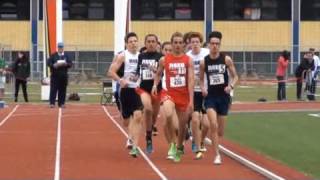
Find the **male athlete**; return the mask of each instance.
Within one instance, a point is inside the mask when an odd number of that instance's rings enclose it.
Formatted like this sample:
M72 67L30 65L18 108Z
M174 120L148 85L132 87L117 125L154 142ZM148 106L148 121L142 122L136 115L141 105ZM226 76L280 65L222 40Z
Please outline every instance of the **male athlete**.
M162 87L161 95L161 99L163 111L163 115L166 123L173 127L174 122L174 110L176 110L177 115L179 123L178 137L177 148L176 152L174 156L174 162L181 162L181 156L184 152L183 143L186 131L186 125L188 121L189 114L193 111L193 99L194 77L194 72L192 59L184 54L184 47L183 36L180 32L175 32L171 37L172 49L172 53L167 55L160 60L159 67L155 77L152 92L155 96L159 92L157 87L160 81L160 78L163 72L166 80L165 83L165 87ZM176 133L174 129L171 129L171 133L174 137L175 132Z
M128 142L132 141L132 147L129 153L132 157L137 157L139 152L137 146L138 148L139 135L141 130L142 124L142 104L139 96L134 89L138 86L137 82L136 74L138 62L138 37L135 33L131 32L126 35L125 40L127 50L124 51L124 53L118 55L114 63L110 66L109 74L114 80L119 82L121 88L120 91L120 100L122 116L124 120L124 126L128 127L128 131L129 137ZM120 68L124 63L124 73L123 77L119 77L117 73Z
M224 54L220 53L220 48L222 36L221 32L215 31L210 33L208 41L209 45L210 53L204 60L200 62L200 84L203 96L205 97L205 106L210 125L211 130L213 139L213 143L215 152L215 157L213 163L217 165L222 164L221 158L218 147L219 143L219 136L222 137L224 133L224 124L229 108L231 99L230 98L230 93L238 80L238 78L234 64L232 59L228 56ZM204 78L206 72L207 83L207 87L205 87ZM229 75L232 78L229 82Z

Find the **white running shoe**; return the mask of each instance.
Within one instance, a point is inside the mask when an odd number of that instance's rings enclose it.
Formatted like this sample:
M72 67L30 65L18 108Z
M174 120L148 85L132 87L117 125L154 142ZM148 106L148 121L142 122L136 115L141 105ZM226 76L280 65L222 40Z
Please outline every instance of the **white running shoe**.
M220 155L216 155L216 156L213 163L216 165L218 165L222 164L221 156Z
M133 141L129 138L128 140L127 138L126 147L128 149L132 149L133 145Z
M212 140L210 138L206 137L204 139L204 144L207 145L212 145Z

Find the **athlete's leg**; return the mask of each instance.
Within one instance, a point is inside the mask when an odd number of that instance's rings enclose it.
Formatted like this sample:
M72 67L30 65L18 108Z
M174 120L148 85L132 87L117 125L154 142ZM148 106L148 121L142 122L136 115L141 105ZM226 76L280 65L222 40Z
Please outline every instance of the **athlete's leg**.
M201 135L200 128L200 113L198 111L194 111L192 114L191 126L192 130L192 135L193 139L192 140L196 147L192 147L192 151L195 153L196 152L200 149L200 139Z
M214 152L215 152L215 156L219 155L219 151L218 146L219 145L218 138L218 128L217 115L216 111L212 108L208 108L207 110L207 114L210 126L210 128L212 135L210 136L212 136Z
M152 116L153 118L153 112L152 101L151 97L148 93L144 92L145 93L140 94L140 96L143 106L143 116L146 127L146 140L151 140L152 136L152 129L153 121Z
M206 137L207 139L208 135L211 141L211 135L209 133L210 125L207 114L205 113L203 113L202 116L200 123L201 121L201 142L204 143Z

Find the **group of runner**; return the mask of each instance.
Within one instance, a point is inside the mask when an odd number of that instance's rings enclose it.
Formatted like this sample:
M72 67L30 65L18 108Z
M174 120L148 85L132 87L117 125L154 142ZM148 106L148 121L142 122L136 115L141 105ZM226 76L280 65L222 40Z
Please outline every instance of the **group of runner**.
M129 154L134 157L138 156L139 137L144 126L146 130L146 153L152 153L154 149L153 147L152 134L161 107L161 116L164 126L164 134L169 145L167 158L179 163L184 152L185 139L189 127L191 127L192 137L192 152L195 153L195 159L201 159L206 150L205 145L207 137L212 140L214 151L214 164L221 164L222 162L218 147L219 143L219 137L223 136L224 130L224 124L231 102L230 93L236 84L238 77L232 59L228 56L220 52L222 35L219 31L214 31L209 34L207 45L208 43L208 48L202 48L203 40L203 36L197 32L191 32L184 35L180 32L176 32L172 34L170 42L164 42L159 51L159 40L156 34L150 34L146 35L144 41L145 47L142 52L138 52L138 37L135 33L131 32L126 35L125 40L126 49L116 55L112 64L109 69L108 74L116 83L115 97L119 99L118 107L122 115L124 126L128 128L129 137L127 141L127 146L130 150Z

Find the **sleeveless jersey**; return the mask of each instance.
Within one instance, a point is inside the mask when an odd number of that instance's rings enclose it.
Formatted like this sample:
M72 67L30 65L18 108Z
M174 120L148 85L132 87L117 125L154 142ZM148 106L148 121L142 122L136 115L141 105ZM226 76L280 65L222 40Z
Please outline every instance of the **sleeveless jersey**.
M162 56L163 55L157 52L147 52L145 53L141 53L138 58L138 63L137 72L140 76L141 81L140 84L140 88L141 88L150 93L152 89L154 78L155 73L157 70L159 63L159 61ZM161 90L161 83L159 83L158 86L158 90Z
M136 76L138 61L138 57L139 53L133 54L127 50L126 49L125 54L124 69L124 73L123 77L129 82L128 87L129 88L136 88L138 86L136 81L134 77Z
M229 95L224 90L225 87L228 86L229 79L228 75L227 66L225 62L225 56L224 54L220 54L218 58L214 59L211 59L209 55L205 57L205 71L207 75L207 80L208 84L207 86L208 92L208 96L211 97L222 96Z
M183 55L178 57L171 55L173 54L169 54L165 56L164 63L165 89L169 95L182 100L188 100L189 102L188 84L188 76L189 58L187 55ZM188 99L184 99L187 97Z
M188 56L192 58L194 67L194 85L195 83L194 90L196 92L201 92L200 83L200 61L204 59L209 53L209 49L203 48L202 47L199 54L193 54L192 51L189 51L187 54ZM207 81L205 78L205 87L207 82Z

